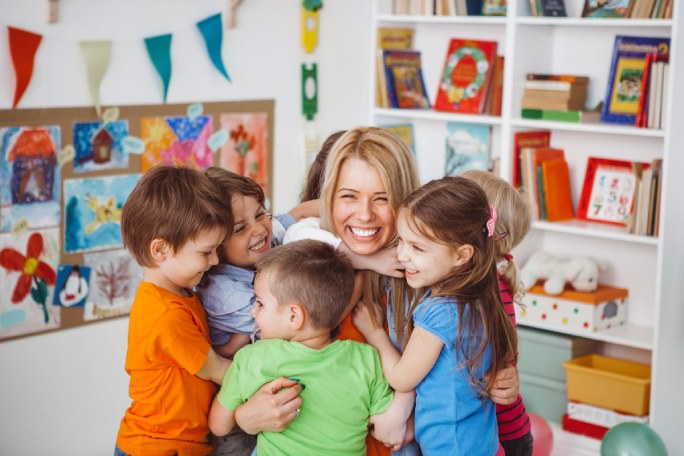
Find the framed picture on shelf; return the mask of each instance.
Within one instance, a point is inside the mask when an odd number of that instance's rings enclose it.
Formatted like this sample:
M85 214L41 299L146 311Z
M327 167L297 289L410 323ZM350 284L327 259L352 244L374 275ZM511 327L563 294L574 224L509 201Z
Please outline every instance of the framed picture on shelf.
M633 163L629 161L594 157L589 157L586 169L582 191L577 212L577 218L589 221L606 223L623 226L627 226L633 206L637 183L637 178L633 170ZM647 168L650 164L642 162L642 168Z

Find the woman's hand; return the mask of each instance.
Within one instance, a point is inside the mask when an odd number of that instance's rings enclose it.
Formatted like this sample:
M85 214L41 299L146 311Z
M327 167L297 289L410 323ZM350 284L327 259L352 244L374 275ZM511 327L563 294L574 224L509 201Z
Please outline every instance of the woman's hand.
M519 388L520 386L518 372L516 366L510 366L496 372L492 388L489 394L492 401L501 405L508 405L514 403L517 399L519 395Z
M338 250L346 254L350 259L354 268L358 270L371 270L386 276L400 278L404 278L404 266L398 261L396 247L389 247L382 249L375 253L368 255L362 255L354 253L346 244L342 243L338 246Z
M385 335L385 330L382 324L385 318L378 308L363 301L359 301L354 308L352 320L354 325L369 343L373 335L378 331L379 331ZM372 311L374 316L370 315Z
M298 415L297 410L303 405L299 394L303 388L296 381L281 377L264 385L245 403L237 407L235 414L238 425L246 432L253 435L263 431L272 432L279 432L285 429Z

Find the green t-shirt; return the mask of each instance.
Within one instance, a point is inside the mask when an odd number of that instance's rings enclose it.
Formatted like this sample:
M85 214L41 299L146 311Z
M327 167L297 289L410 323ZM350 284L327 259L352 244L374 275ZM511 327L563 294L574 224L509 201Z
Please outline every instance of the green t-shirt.
M368 417L385 412L393 398L393 392L383 376L378 353L372 346L349 340L337 341L320 350L314 350L299 343L276 339L260 340L238 351L231 366L226 373L218 398L223 406L233 410L248 399L264 384L280 376L298 379L306 387L300 394L303 401L300 416L291 423L289 427L280 433L263 432L258 435L257 452L259 456L282 455L365 455L365 440L368 430Z

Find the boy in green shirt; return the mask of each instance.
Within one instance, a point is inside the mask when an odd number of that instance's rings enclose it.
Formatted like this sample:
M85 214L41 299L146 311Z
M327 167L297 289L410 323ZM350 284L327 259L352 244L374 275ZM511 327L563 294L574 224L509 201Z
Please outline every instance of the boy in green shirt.
M295 413L297 417L283 432L261 432L257 439L257 456L282 455L348 455L361 456L366 454L365 441L370 423L378 428L390 426L397 420L392 414L393 392L384 378L377 351L369 345L347 340L334 342L330 332L337 326L354 293L354 272L350 262L332 247L319 241L303 240L275 248L265 253L256 265L255 291L256 301L251 312L260 333L261 340L238 351L225 377L220 391L214 399L209 416L209 427L215 435L225 435L235 424L235 409L253 395L264 383L281 376L296 378L304 388L300 394L304 404ZM403 436L404 428L397 429L399 443Z

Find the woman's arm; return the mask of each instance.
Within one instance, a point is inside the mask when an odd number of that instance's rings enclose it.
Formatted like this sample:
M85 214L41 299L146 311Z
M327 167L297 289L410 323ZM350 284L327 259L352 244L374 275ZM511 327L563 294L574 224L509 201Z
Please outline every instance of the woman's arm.
M228 342L222 345L214 346L215 352L224 358L232 359L236 352L241 348L249 344L250 342L250 336L245 334L238 333L234 333Z
M397 392L408 392L414 389L430 371L436 362L444 344L437 336L419 327L414 329L403 353L399 354L392 344L389 337L383 328L374 324L371 318L368 307L365 303L361 303L353 309L353 322L356 327L364 336L368 342L378 350L380 356L383 372L388 382Z
M295 412L302 404L302 399L298 396L302 388L296 381L281 377L264 385L246 402L235 409L235 417L238 424L245 432L255 435L261 432L279 432L286 428L298 416Z
M320 217L320 200L311 200L309 201L303 202L291 209L288 214L298 221L304 218L313 217Z

